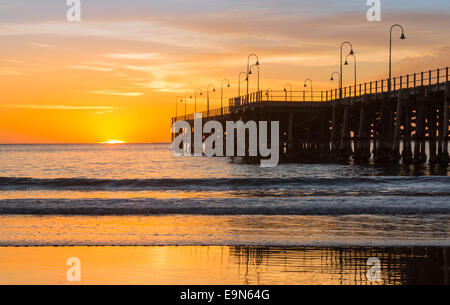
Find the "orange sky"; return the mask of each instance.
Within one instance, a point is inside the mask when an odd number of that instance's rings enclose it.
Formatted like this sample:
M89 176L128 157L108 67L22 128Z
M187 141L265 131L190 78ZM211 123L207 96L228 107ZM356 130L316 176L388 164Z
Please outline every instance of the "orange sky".
M421 8L404 9L386 6L382 13L382 22L367 22L365 5L337 7L334 1L317 1L325 6L315 6L310 2L289 3L292 7L284 7L270 1L255 2L249 7L249 2L237 1L227 5L222 2L195 2L192 7L183 2L171 0L163 7L159 4L134 0L136 5L116 4L108 11L94 5L82 4L82 22L70 23L65 20L65 5L51 6L50 1L44 0L42 5L19 0L0 5L0 82L1 86L0 115L0 143L96 143L112 139L141 143L170 141L170 118L175 113L175 96L193 93L194 88L204 89L211 82L219 89L221 79L228 78L232 86L225 90L225 99L237 95L237 79L239 72L245 71L247 53L258 53L261 64L261 87L281 91L286 82L292 83L294 90L303 90L303 79L312 78L315 90L335 88L336 84L329 81L331 71L338 71L340 41L349 40L353 43L358 61L358 82L386 78L387 72L388 28L394 23L401 23L405 28L407 39L401 42L394 34L393 71L395 75L450 66L450 13L448 4L440 10L441 2ZM344 67L344 85L353 83L352 67ZM212 109L220 105L218 90L213 96ZM205 99L198 98L199 110L205 110ZM193 112L193 104L188 104L188 112ZM252 90L256 87L255 79L251 79ZM180 105L179 113L184 113L184 106Z

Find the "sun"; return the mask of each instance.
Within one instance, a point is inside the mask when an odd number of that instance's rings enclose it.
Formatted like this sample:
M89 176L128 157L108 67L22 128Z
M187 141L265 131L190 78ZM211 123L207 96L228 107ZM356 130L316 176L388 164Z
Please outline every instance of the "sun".
M126 143L124 141L116 140L107 140L109 141L101 142L99 143L101 144L122 144Z

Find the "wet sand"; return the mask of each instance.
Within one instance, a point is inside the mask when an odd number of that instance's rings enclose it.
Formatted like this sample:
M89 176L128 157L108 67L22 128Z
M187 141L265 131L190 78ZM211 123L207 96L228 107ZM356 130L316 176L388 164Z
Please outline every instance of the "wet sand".
M386 284L390 285L411 284L450 284L450 249L446 247L399 247L393 248L327 247L296 247L292 248L278 247L198 246L159 246L107 247L0 247L0 284L7 284L205 284L346 284L369 285ZM66 263L69 257L76 257L80 259L81 267L81 282L69 282L65 276L69 267ZM371 257L379 258L381 264L380 281L370 281L367 277L368 266L366 261Z

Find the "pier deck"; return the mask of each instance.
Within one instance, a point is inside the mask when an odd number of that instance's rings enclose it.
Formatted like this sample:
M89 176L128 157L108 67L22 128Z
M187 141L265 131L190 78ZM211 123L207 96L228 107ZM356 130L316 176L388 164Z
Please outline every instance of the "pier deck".
M450 96L449 68L433 70L393 78L389 86L389 80L376 81L343 88L325 91L261 91L230 99L227 107L220 108L202 112L203 123L212 120L223 122L230 121L280 121L280 155L286 159L298 162L305 162L327 160L332 162L346 160L351 156L355 162L368 162L370 158L378 162L396 163L400 161L404 163L439 163L445 166L449 163L448 151L449 129L449 102ZM193 127L194 113L172 118L172 122L182 120L187 121Z

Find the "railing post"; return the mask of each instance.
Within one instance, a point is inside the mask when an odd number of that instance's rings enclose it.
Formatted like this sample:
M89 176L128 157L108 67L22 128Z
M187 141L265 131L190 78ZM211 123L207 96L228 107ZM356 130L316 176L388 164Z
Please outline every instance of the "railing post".
M424 84L424 80L423 77L424 73L422 71L421 73L421 84L422 88Z
M303 102L307 101L305 99L305 91L303 89Z
M375 93L378 93L378 81L375 81Z
M381 93L383 93L384 87L384 80L381 80Z
M432 81L432 72L430 69L429 74L429 87L431 87Z
M439 85L440 71L439 67L437 70L437 84Z
M372 82L370 82L370 94L372 94Z
M401 75L400 77L400 91L402 89L403 85L403 79Z
M321 102L323 102L323 91L321 89Z
M409 90L409 73L407 76L407 87Z

